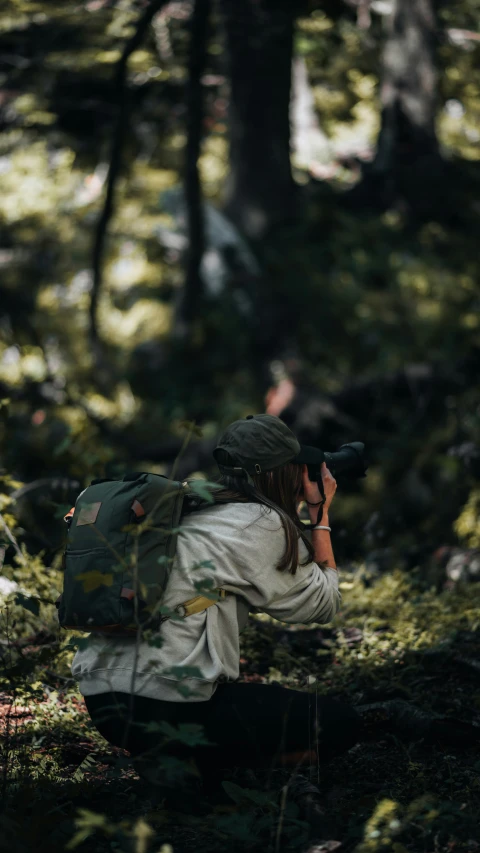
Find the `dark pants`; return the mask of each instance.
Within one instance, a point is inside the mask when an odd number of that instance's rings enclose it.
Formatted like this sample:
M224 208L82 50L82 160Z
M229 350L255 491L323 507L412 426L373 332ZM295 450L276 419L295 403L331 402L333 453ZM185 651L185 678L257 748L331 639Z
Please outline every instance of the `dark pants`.
M205 702L168 702L135 696L133 700L133 713L129 715L131 697L124 693L107 693L85 698L88 711L96 728L111 744L127 749L133 757L143 754L174 758L193 758L203 777L207 778L223 767L269 767L286 765L285 756L296 755L300 764L302 755L321 763L349 749L359 740L362 724L359 716L353 707L327 697L285 688L280 685L236 682L231 684L219 684L212 698ZM154 724L164 722L176 727L182 724L197 724L203 726L205 735L212 745L190 745L173 741L165 743L167 730L160 731ZM126 724L129 716L132 721L130 725Z

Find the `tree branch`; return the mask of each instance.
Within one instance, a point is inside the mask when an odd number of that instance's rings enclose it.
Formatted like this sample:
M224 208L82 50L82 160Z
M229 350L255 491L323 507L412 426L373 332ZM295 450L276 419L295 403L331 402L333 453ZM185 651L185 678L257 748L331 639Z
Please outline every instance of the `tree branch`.
M480 33L473 31L462 29L450 28L445 30L448 40L453 44L462 46L471 41L477 42L480 41Z
M3 529L8 539L13 546L18 558L23 565L27 565L27 561L16 539L5 520L0 512L0 525Z

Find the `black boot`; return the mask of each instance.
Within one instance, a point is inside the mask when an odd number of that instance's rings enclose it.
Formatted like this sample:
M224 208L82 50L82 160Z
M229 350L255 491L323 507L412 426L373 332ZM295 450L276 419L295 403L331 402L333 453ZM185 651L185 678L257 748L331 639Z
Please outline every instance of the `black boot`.
M331 820L328 816L324 804L324 797L318 787L302 774L295 773L282 789L282 795L296 804L299 809L299 817L308 823L312 834L316 837L316 843L321 844L320 839L326 844L326 840L335 838L336 831ZM336 847L331 849L338 849L341 842L335 842Z
M424 739L428 742L436 742L454 746L464 746L469 745L480 740L480 725L423 711L416 706L400 699L395 699L356 706L355 709L361 718L363 727L362 740L377 740L387 733L393 734L403 740L412 742Z
M387 733L393 734L404 740L411 741L420 740L427 735L431 727L432 715L401 699L394 699L385 701L354 706L361 719L363 728L362 739L366 740L379 739Z

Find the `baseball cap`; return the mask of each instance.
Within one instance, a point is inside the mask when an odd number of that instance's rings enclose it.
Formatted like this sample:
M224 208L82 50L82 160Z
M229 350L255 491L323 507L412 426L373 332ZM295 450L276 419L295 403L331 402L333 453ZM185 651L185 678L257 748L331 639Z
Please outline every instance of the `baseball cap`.
M247 479L251 482L249 475L266 472L289 462L312 464L324 462L324 452L314 447L301 445L295 435L279 417L266 414L258 414L234 421L222 435L213 453L221 473L237 476L246 473ZM223 455L222 451L227 452L234 462L234 466L222 464Z

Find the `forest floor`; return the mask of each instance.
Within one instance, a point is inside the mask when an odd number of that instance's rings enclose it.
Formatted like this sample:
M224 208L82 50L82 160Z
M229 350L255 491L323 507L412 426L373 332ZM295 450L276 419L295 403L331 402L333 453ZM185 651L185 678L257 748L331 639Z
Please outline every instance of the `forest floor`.
M221 797L177 811L166 807L130 766L127 753L110 747L91 725L85 706L66 668L56 673L42 665L45 644L38 635L22 652L38 657L33 698L18 693L14 709L7 692L0 696L4 738L3 792L6 808L0 819L1 848L16 853L49 853L66 850L183 853L190 851L263 851L300 853L312 848L308 828L293 805L281 810L281 787L288 779L288 771L281 771L269 792L257 776L231 770ZM342 574L343 606L333 625L325 627L285 625L260 615L253 616L242 637L241 678L316 691L356 704L400 697L426 710L469 723L480 722L480 585L476 583L437 590L422 583L418 573L393 572L373 579L359 572ZM480 851L480 740L457 744L409 743L387 734L376 742L359 744L334 762L314 768L312 778L324 795L326 809L337 829L335 839L342 842L341 850L363 853L455 853Z

